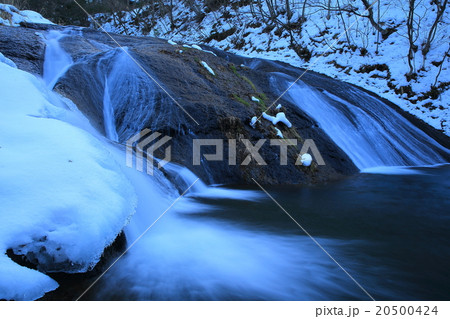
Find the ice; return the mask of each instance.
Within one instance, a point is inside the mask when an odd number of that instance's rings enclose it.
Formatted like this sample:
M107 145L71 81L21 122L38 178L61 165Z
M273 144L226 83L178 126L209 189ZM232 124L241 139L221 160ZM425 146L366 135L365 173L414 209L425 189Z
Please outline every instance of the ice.
M98 261L105 247L111 244L127 223L135 209L136 199L133 187L123 173L119 164L111 158L108 144L98 136L93 135L92 127L85 129L86 119L73 109L74 106L47 89L43 81L27 73L0 63L0 134L0 247L2 253L0 259L0 299L28 300L37 298L58 286L55 282L40 272L24 268L14 263L4 254L8 248L19 254L27 254L38 263L39 271L83 272L94 266ZM83 123L80 128L74 125Z

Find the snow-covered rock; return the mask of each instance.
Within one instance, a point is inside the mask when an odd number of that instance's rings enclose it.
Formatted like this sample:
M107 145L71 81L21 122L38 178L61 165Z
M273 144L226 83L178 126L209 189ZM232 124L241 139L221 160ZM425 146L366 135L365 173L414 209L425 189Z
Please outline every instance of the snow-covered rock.
M291 122L287 119L285 113L283 112L277 113L276 117L268 115L267 113L263 112L262 117L263 115L263 118L271 122L272 122L273 125L275 125L280 122L285 124L288 128L292 127L292 126Z
M27 10L20 11L15 7L11 5L5 4L0 4L0 13L2 13L0 16L0 24L11 26L19 26L21 22L34 23L49 24L53 24L53 23L38 13L33 11Z
M253 96L251 96L251 100L255 102L260 103L260 100L257 98Z
M306 153L301 156L301 162L303 166L307 166L307 167L311 165L312 163L312 156L310 154Z
M172 45L177 45L177 43L171 40L168 40L168 43Z
M0 62L0 258L0 299L29 300L37 299L58 286L56 282L42 273L18 265L5 255L6 249L12 249L17 254L28 254L38 261L38 269L73 272L87 271L97 263L105 247L111 244L127 223L135 209L136 202L134 190L117 163L111 159L107 144L95 132L84 117L71 105L67 104L54 92L48 91L43 81L27 73Z
M193 45L191 45L191 47L198 50L203 51L203 49L199 46L195 44Z
M254 118L253 116L250 122L250 126L254 128L258 119L255 115Z

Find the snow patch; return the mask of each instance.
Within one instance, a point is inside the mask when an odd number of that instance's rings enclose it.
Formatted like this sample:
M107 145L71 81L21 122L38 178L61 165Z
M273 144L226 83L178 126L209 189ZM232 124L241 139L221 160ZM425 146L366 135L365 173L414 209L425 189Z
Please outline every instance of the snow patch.
M209 67L209 66L206 62L202 61L201 62L201 63L207 70L209 72L214 76L215 76L215 74L211 67Z
M44 18L38 13L33 11L27 10L20 11L15 7L11 5L5 4L0 4L0 13L2 13L0 16L0 24L8 26L16 26L14 27L20 26L21 22L31 23L50 24L55 24L48 20Z
M285 124L288 128L292 127L292 126L291 122L287 119L285 114L284 112L276 113L278 114L274 117L275 116L271 116L264 112L262 115L264 119L268 120L268 121L272 122L273 125L275 125L280 122Z
M307 167L311 165L312 163L312 156L310 154L306 153L301 156L301 161L302 165Z
M111 244L127 223L135 209L136 202L134 190L122 172L121 167L111 158L108 144L92 129L86 118L64 99L48 89L42 79L38 79L30 74L0 63L0 142L0 220L0 299L30 300L38 298L57 287L57 283L42 273L15 264L4 253L10 248L17 254L28 254L38 261L38 270L46 271L85 272L98 262L105 247Z

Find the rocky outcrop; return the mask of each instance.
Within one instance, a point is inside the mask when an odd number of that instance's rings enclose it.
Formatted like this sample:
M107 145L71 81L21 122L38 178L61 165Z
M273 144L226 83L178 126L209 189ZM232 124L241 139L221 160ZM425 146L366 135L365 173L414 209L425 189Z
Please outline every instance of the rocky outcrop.
M297 107L282 99L278 101L292 125L291 129L280 123L276 125L286 139L296 139L299 145L288 147L288 164L280 167L280 148L266 141L258 151L268 165L259 165L253 160L247 165L240 165L249 154L245 144L246 139L254 144L261 139L277 139L277 132L271 122L262 119L253 127L249 125L253 116L259 117L278 96L271 88L268 73L273 72L299 73L303 71L280 63L255 61L259 66L251 69L241 64L252 65L249 60L218 51L214 54L190 47L169 44L164 40L147 37L143 38L107 34L90 29L78 29L61 40L61 45L73 58L75 63L56 85L55 89L72 100L100 132L104 132L103 113L103 99L106 75L119 65L118 75L123 76L123 85L114 88L113 94L120 95L120 102L113 112L121 144L134 134L145 128L171 136L172 160L187 167L208 183L253 183L252 178L266 184L307 184L323 182L354 174L358 170L345 153L323 132L320 127ZM24 70L41 75L45 46L42 36L49 28L67 30L63 27L33 25L29 24L25 27L15 28L0 26L0 51ZM193 138L224 139L224 161L207 161L203 159L200 165L193 165ZM295 165L302 143L308 139L313 139L327 165L320 166L315 162L309 167ZM303 78L308 83L321 89L334 90L345 98L341 93L347 84L309 72ZM227 159L230 140L236 140L236 165L229 165ZM129 62L115 65L114 60L122 52L119 46L126 47ZM206 154L215 153L214 147L205 147L201 150ZM213 70L213 74L206 68L203 61ZM267 113L275 115L273 107ZM164 156L162 150L157 156Z
M41 75L42 71L45 51L45 44L42 37L42 31L38 31L26 28L9 27L0 25L0 52L15 62L17 66L21 69L31 73Z
M107 34L85 29L82 36L66 37L62 42L64 48L78 61L60 81L55 88L73 100L99 130L103 131L103 115L102 102L104 85L99 85L103 80L100 76L96 76L101 60L105 58L105 46L118 47L116 41L127 50L139 66L133 70L139 78L145 77L135 86L143 90L152 90L156 93L151 98L144 92L125 92L130 95L139 94L141 99L115 110L116 122L121 142L130 137L131 132L136 133L147 127L172 137L172 160L186 166L208 183L253 183L252 178L267 184L305 184L321 182L356 173L356 168L348 158L314 122L287 101L279 101L293 126L289 128L281 124L277 125L286 139L297 139L298 147L289 147L287 166L280 166L279 146L271 146L268 140L277 138L277 133L272 124L262 119L254 128L249 125L252 117L259 116L278 96L271 91L266 72L252 70L207 52L178 45L172 45L160 39L127 37L114 35L114 42ZM202 165L193 165L193 138L204 139L224 139L224 161L202 161ZM258 165L254 160L247 165L229 165L228 159L229 140L236 140L236 164L242 163L249 153L243 141L248 140L254 144L261 139L267 139L259 152L268 165ZM295 165L302 143L307 139L314 139L327 165L306 167ZM142 114L136 113L133 120L130 115L142 100L148 101L148 108L154 108L150 117L130 131L119 129L124 126L136 125ZM216 152L214 147L201 148L205 154ZM201 62L205 62L215 71L213 76ZM252 97L256 97L261 102L256 102ZM122 73L130 72L123 68ZM275 112L273 107L269 112Z

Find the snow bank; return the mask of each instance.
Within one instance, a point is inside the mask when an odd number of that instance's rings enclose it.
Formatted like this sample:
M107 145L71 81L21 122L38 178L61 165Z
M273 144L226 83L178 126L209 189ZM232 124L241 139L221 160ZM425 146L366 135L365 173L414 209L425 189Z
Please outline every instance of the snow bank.
M0 63L4 63L13 68L17 68L16 64L11 60L7 58L0 52Z
M43 81L27 73L0 62L0 169L0 288L0 299L30 300L38 298L57 287L57 283L42 273L14 264L4 253L10 248L17 254L28 254L38 265L38 270L47 271L85 272L97 263L105 247L112 243L128 221L135 209L135 195L132 187L110 155L105 144L86 131L68 123L87 122L81 115L70 110L71 106L66 104L53 92L47 90Z
M50 24L54 24L48 20L43 17L38 13L33 11L27 10L20 11L15 7L11 5L5 4L0 4L0 24L8 26L19 26L21 22L33 23Z

